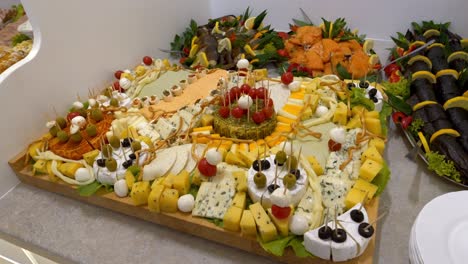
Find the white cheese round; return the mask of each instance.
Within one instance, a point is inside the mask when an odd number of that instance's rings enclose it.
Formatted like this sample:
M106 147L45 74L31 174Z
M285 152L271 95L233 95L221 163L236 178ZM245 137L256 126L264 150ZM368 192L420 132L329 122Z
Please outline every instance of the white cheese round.
M79 168L75 173L75 180L77 180L79 182L84 182L88 181L91 177L91 175L87 168Z
M114 191L118 197L126 197L128 194L128 187L126 182L125 179L121 179L117 181L116 181L114 185Z
M301 85L301 82L299 81L295 81L291 82L288 86L288 88L289 88L291 92L295 92L299 90Z
M317 117L321 117L327 114L329 110L326 106L320 105L316 108L315 114Z
M291 219L289 224L289 228L292 233L296 235L302 235L306 232L308 231L309 227L308 222L305 216L297 214L294 214Z
M178 202L178 209L183 212L185 212L187 213L192 211L194 207L195 201L195 200L192 194L186 194L179 197Z
M240 59L237 63L237 65L236 65L238 69L246 69L248 68L250 64L248 60L246 59Z
M273 192L270 197L271 203L279 207L289 207L291 202L291 198L288 190L286 188L286 193L284 186L283 188L279 188L274 191Z
M91 98L88 100L88 102L90 107L92 107L96 105L97 101L95 99Z
M73 106L74 109L82 109L84 107L83 103L82 103L78 101L74 102L72 106Z

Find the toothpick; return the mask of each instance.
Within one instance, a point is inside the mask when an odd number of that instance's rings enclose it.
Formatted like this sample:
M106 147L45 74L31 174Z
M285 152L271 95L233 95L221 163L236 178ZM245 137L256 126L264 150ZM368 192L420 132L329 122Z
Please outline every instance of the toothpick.
M274 185L276 186L278 175L278 165L276 164L275 168L275 172Z
M367 225L368 226L363 229L366 231L373 225L385 216L388 212L389 211L386 211L379 216L372 222Z
M335 205L334 218L334 226L335 230L334 231L336 236L337 234L337 205Z
M329 208L327 208L325 216L325 229L326 231L329 227L328 226L329 212Z
M369 192L370 191L367 191L362 201L361 200L361 204L359 208L359 211L361 211L363 207L364 203L366 200L368 196Z
M297 160L298 158L298 164L299 162L301 157L302 149L302 145L301 145L298 156Z
M53 111L57 119L58 116L59 118L59 116L55 107L56 106L52 106Z
M216 149L217 152L222 144L222 139L220 139L220 141Z
M81 99L79 93L75 94L77 95L77 100L81 102Z

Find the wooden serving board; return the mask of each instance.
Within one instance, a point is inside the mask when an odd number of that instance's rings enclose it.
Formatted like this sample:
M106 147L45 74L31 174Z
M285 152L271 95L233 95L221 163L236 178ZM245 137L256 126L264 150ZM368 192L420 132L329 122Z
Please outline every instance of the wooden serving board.
M300 258L295 255L292 249L287 248L283 257L277 257L266 252L259 244L256 239L242 236L239 232L233 232L227 231L202 218L194 217L191 214L179 212L175 213L154 213L149 211L146 206L134 206L130 197L120 198L113 193L107 193L103 190L90 197L83 197L78 194L76 187L65 183L61 181L57 182L51 182L46 175L38 175L34 176L32 173L32 164L25 165L25 159L28 152L24 151L8 162L22 182L48 191L56 193L91 204L95 205L161 225L186 233L239 249L286 263L311 263L315 264L332 263L332 262L313 257L307 258ZM369 264L373 263L373 257L375 246L375 234L371 240L365 252L358 258L342 263L365 264ZM371 221L377 217L379 201L377 197L365 206L370 220Z

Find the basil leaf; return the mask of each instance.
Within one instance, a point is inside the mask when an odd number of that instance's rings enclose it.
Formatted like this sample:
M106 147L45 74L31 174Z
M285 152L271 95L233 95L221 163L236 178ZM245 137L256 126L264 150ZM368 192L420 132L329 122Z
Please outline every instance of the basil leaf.
M87 185L83 185L78 187L78 192L80 196L83 196L88 197L92 195L97 192L100 188L104 186L100 183L96 181L94 181L94 182Z

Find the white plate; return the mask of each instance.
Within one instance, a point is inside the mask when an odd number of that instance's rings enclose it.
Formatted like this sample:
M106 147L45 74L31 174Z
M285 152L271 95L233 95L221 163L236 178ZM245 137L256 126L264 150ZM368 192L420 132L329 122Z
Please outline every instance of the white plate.
M438 197L429 202L421 211L415 223L415 229L414 236L415 253L420 253L421 259L424 263L451 263L455 264L467 263L468 257L468 191L460 191L446 194Z

